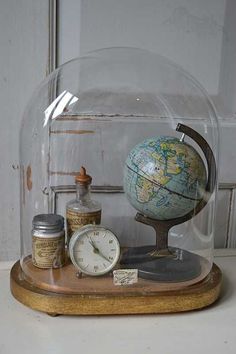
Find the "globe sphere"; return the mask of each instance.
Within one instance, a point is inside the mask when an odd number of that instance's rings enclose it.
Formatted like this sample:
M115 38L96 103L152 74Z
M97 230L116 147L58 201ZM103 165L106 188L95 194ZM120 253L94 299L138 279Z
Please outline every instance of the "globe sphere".
M130 152L126 160L124 170L124 189L127 197L132 206L144 215L159 220L168 220L184 216L195 208L196 206L204 197L207 180L206 168L202 159L196 150L190 145L182 141L175 137L162 136L147 139L135 146Z

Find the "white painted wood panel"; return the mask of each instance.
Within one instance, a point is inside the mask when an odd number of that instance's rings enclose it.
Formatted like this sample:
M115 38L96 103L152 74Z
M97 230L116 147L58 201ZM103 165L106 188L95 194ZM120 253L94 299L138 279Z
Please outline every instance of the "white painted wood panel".
M227 239L229 231L229 214L232 190L222 189L218 191L218 199L216 213L216 223L214 239L214 247L217 248L223 248L227 246Z
M221 129L220 150L219 173L219 178L220 182L229 183L236 182L236 123L229 123L228 124L226 120L221 123Z
M67 0L66 6L64 0L59 0L59 33L58 60L60 64L74 57L95 49L117 46L129 46L147 49L165 56L180 65L194 76L208 91L215 103L221 116L231 118L235 112L236 76L235 68L236 44L234 37L236 23L235 18L235 0L229 0L168 0L164 1L158 0L149 0L145 1L139 0L89 0L85 1L79 0Z
M226 0L200 0L196 1L182 0L169 0L165 1L149 0L144 1L140 0L89 0L85 1L77 0L68 0L65 7L64 0L59 1L61 10L59 20L62 28L59 34L59 62L61 63L70 59L72 55L85 53L96 49L117 46L130 46L148 49L168 57L184 67L194 75L213 95L217 92L221 60L221 48ZM75 37L75 42L69 39Z
M233 192L232 197L230 211L230 219L229 228L229 232L227 240L227 247L231 248L235 248L236 246L236 188Z
M99 1L93 0L82 1L68 0L66 7L63 0L59 0L59 22L58 63L63 63L71 58L102 47L119 46L129 46L145 48L163 55L178 63L193 75L207 90L211 96L218 110L221 128L221 140L219 168L219 182L224 183L236 182L236 126L235 115L236 77L235 60L236 46L235 35L236 17L234 0L206 0L194 1L176 0L159 1L149 0L144 2L140 0L103 0ZM234 221L228 218L236 215L236 207L231 201L231 190L220 190L218 197L215 244L216 247L231 246L236 243L236 226Z
M236 182L236 125L234 120L236 83L235 56L236 51L235 30L235 0L229 0L172 0L162 1L148 0L144 2L140 0L85 0L58 0L58 63L60 64L86 51L109 46L133 46L146 48L164 55L175 61L193 74L208 90L217 106L222 117L222 129L220 171L220 182ZM49 70L48 50L49 46L49 2L51 6L55 1L9 0L0 2L0 103L1 107L0 124L0 194L1 198L0 231L0 260L14 259L19 257L20 236L19 231L19 185L18 140L20 123L25 105L38 83L45 77ZM236 206L233 199L230 205L230 191L220 191L219 196L215 246L220 247L226 245L231 247L236 244L235 230ZM230 224L228 219L231 215Z
M49 27L48 18L49 2L46 0L41 1L29 0L9 0L7 1L0 1L0 91L0 105L1 109L0 120L1 127L0 132L0 204L1 208L0 219L0 260L4 260L15 259L19 257L20 248L19 191L19 155L18 157L19 132L20 124L24 108L37 84L45 77L48 72L48 49Z

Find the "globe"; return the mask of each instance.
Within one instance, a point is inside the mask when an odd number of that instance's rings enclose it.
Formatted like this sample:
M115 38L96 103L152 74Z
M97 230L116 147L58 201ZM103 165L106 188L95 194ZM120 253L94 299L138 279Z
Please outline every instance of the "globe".
M162 136L147 139L135 146L130 152L126 160L124 170L124 189L127 197L132 206L141 213L146 216L158 220L168 220L184 216L195 208L196 206L204 197L207 180L207 175L204 163L198 152L190 145L175 137Z

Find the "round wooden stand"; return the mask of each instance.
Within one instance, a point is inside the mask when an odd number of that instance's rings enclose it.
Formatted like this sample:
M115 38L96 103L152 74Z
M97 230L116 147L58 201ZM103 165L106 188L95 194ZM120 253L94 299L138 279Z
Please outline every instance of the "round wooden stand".
M19 262L16 262L11 271L11 291L13 295L18 301L35 310L45 312L51 315L56 315L60 314L69 315L94 315L139 314L170 313L187 311L204 308L215 302L219 295L221 286L222 276L221 270L214 264L211 271L207 277L201 281L197 283L178 290L156 290L148 291L149 287L144 291L146 280L141 280L143 286L139 287L132 286L118 287L112 291L108 291L112 280L111 277L104 278L103 282L108 284L107 290L105 284L103 293L96 293L96 289L85 292L84 290L77 294L61 293L45 290L35 286L25 278ZM90 289L92 289L93 279L91 279Z

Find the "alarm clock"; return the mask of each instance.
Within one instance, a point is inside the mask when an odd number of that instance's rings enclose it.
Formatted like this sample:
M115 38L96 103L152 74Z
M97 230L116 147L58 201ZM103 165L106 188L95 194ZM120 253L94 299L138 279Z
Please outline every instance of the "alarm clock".
M69 245L69 254L72 262L79 272L91 276L100 276L109 273L116 265L119 259L120 255L120 245L118 239L112 231L100 225L86 225L81 228L75 231L71 238Z

